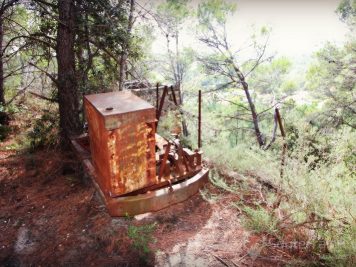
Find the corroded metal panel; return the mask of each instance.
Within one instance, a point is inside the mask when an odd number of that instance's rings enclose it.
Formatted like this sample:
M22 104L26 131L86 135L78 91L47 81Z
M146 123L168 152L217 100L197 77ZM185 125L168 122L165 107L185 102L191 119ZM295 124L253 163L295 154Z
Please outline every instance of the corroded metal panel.
M174 204L184 201L197 193L202 186L208 182L208 177L209 169L202 169L192 177L170 187L161 188L142 194L131 196L116 197L116 198L109 197L103 193L102 188L97 183L98 179L97 174L90 160L86 158L83 162L86 169L95 186L99 192L106 206L108 211L111 216L132 216L149 212L160 210Z
M155 111L154 107L144 100L127 91L123 91L119 92L113 92L100 94L88 95L84 98L96 109L97 113L103 117L105 127L107 130L111 130L119 128L124 124L131 124L137 122L137 118L139 117L139 120L149 122L153 120L152 115Z
M153 106L129 92L116 92L114 93L109 93L85 96L84 102L89 129L90 145L93 164L97 174L97 181L105 195L112 197L128 193L153 184L157 182L156 174L155 155L155 110Z

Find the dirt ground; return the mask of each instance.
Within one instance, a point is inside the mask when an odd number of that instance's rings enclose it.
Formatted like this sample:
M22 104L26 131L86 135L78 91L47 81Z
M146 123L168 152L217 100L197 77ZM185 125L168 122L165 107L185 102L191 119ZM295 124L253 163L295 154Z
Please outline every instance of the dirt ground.
M157 212L138 216L134 218L110 218L91 183L80 175L77 161L70 153L65 155L52 151L40 151L33 154L13 151L1 151L0 159L0 266L144 266L282 266L291 258L290 253L280 250L267 250L259 245L265 236L253 234L243 228L241 224L241 214L230 204L238 199L237 195L222 193L216 202L207 202L199 193L186 201ZM132 240L128 236L128 226L133 225L138 226L157 223L153 234L155 241L150 244L151 252L143 258L139 251L132 246ZM212 192L218 190L211 185L206 189Z

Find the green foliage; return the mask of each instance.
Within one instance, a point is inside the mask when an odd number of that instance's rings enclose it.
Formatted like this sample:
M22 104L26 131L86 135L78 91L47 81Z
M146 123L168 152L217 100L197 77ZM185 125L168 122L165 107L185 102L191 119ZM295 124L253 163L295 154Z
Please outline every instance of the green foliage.
M58 125L59 121L58 114L49 111L45 111L43 115L39 119L35 120L33 128L28 134L28 136L30 143L30 150L35 150L41 148L52 146L56 144L58 140Z
M266 210L262 207L258 206L255 208L253 208L246 206L241 209L245 212L246 216L243 221L244 226L250 230L251 230L257 233L263 233L274 234L278 231L277 226L277 220L270 212Z
M12 105L3 106L0 102L0 141L3 141L8 137L12 130L10 125L9 124L11 118L14 113L18 111L18 109L16 106Z
M284 57L274 59L269 63L260 65L252 74L249 80L250 87L257 91L259 94L272 94L276 97L282 93L290 92L290 93L296 90L297 85L296 81L288 79L288 75L291 70L292 66L292 62L288 58Z
M297 90L297 83L293 80L285 80L280 86L280 88L281 92L287 94L287 95L291 95L293 93Z
M331 253L332 254L323 255L322 258L331 266L346 266L351 267L356 265L356 224L354 224L344 227L340 229L335 229L335 235L326 236L329 245L328 247Z
M161 136L166 138L168 139L172 138L172 133L176 131L181 127L180 123L181 119L180 114L178 111L174 111L170 110L160 118L157 131Z
M7 125L4 125L0 124L0 141L4 141L10 133L11 131L11 127Z
M166 2L159 5L157 9L159 16L164 18L165 20L166 18L166 24L168 32L173 31L171 32L175 32L177 31L177 27L189 16L190 12L187 5L188 4L188 0L166 0Z
M235 193L237 193L238 186L233 184L228 184L223 177L220 176L218 172L214 169L212 169L209 174L209 179L213 185L228 192Z
M251 145L253 136L238 136L237 143L231 143L229 135L223 132L214 136L209 134L212 129L205 129L204 136L205 143L203 149L206 156L220 169L234 170L243 175L255 177L273 184L289 197L283 200L280 207L289 214L296 224L308 221L314 216L326 219L329 223L315 225L316 237L326 240L331 252L327 257L328 261L338 262L339 257L345 261L352 261L355 254L354 248L349 242L351 233L347 228L354 227L356 214L355 197L356 179L355 181L356 165L356 133L350 128L334 129L318 120L318 106L316 102L310 105L300 105L287 113L282 112L287 133L288 149L283 179L279 178L281 141L278 137L274 149L265 151ZM259 206L258 209L246 208L247 219L243 221L257 231L265 231L271 233L276 233L276 221L273 215ZM236 185L229 184L213 171L211 177L211 182L217 187L230 192L236 192ZM203 115L206 120L221 128L225 126L221 120L211 120L209 116L217 110L222 107L228 110L227 106L215 101L213 105L205 104L210 113ZM273 198L269 202L274 203Z
M220 0L206 0L208 1L204 1L199 5L198 12L198 17L200 22L202 26L207 26L215 23L222 24L226 22L227 16L233 13L236 9L236 5L232 3L227 3L226 1Z
M138 253L141 258L141 259L146 260L150 253L151 253L150 244L155 241L152 234L155 229L156 225L156 223L151 223L153 224L149 224L140 226L129 225L128 230L128 236L131 240L132 242L132 246Z
M342 0L339 5L337 9L337 11L339 14L342 20L349 24L351 27L355 25L356 11L356 1L354 0Z
M216 202L220 197L220 195L219 194L215 194L211 193L208 189L202 189L198 192L200 192L200 194L204 200L210 203L216 203Z
M285 179L278 181L288 196L288 201L284 203L283 208L291 213L296 212L303 217L306 222L310 216L315 216L329 222L327 224L321 223L316 226L316 231L323 239L327 240L327 244L331 254L327 256L328 261L340 266L354 266L346 263L351 261L355 262L354 256L356 252L355 246L350 244L350 239L355 240L355 233L349 230L355 229L356 201L354 188L356 188L355 175L355 163L356 147L353 141L356 137L355 133L346 128L339 132L318 133L313 130L307 129L315 127L304 125L298 128L305 130L300 130L296 143L287 161L287 165L285 169Z
M220 140L204 146L204 154L218 166L244 174L252 174L274 182L278 176L279 170L278 165L277 155L274 155L272 151L262 151L257 147L248 145L248 144L239 142L237 145L232 147L222 135L220 135L216 138Z
M180 88L182 88L185 81L184 79L193 60L193 49L184 47L181 40L180 33L184 26L190 21L192 14L188 0L166 0L166 1L158 5L157 10L158 19L155 19L163 36L166 40L166 53L162 53L159 58L155 57L151 60L165 62L165 64L159 63L156 70L160 77L156 77L162 82L167 83L180 84Z
M336 127L346 125L356 130L356 103L354 97L356 79L354 73L356 53L353 47L355 47L355 40L351 39L341 48L328 44L316 54L316 59L309 69L306 76L307 82L307 88L309 88L319 102L322 108L319 112L321 116L319 119L322 123Z

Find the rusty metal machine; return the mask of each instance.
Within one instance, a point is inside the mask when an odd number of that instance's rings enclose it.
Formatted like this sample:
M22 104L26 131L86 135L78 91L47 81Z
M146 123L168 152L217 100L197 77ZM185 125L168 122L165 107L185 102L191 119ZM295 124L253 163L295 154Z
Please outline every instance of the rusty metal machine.
M91 150L93 164L98 174L98 183L104 193L114 197L137 190L156 183L155 144L155 109L151 105L128 91L117 92L84 96L84 103L89 129L89 135Z
M128 91L117 92L88 95L84 97L84 105L90 133L72 139L72 143L84 166L104 201L111 216L135 215L151 211L156 211L171 205L185 200L197 192L202 185L207 181L208 169L202 167L202 154L199 149L192 151L187 148L183 148L177 135L173 135L170 140L165 139L156 133L158 112L152 105Z

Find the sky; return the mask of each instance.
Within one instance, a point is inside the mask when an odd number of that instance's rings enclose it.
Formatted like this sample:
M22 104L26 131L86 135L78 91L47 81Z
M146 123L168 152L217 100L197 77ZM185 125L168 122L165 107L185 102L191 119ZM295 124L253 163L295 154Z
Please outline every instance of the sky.
M339 3L339 0L241 0L237 0L237 10L228 23L229 31L235 31L248 36L249 29L249 25L255 24L257 29L265 25L271 26L272 30L269 46L271 49L275 49L278 54L284 55L292 57L308 56L314 51L320 48L328 41L341 44L345 41L345 35L347 32L347 27L339 18L335 11Z
M335 12L340 0L233 0L229 2L235 2L237 6L236 12L228 19L227 23L228 37L231 43L238 47L241 45L242 41L246 41L253 32L253 24L256 29L260 29L263 26L270 26L272 30L269 42L268 49L270 53L275 53L279 56L286 56L295 59L308 57L320 48L328 41L338 44L342 44L348 31L346 24L340 21L338 16ZM195 46L196 42L193 37L192 28L186 29L181 33L181 42L183 46ZM165 51L164 43L159 37L153 45L153 52L160 52ZM193 0L196 5L198 1Z

